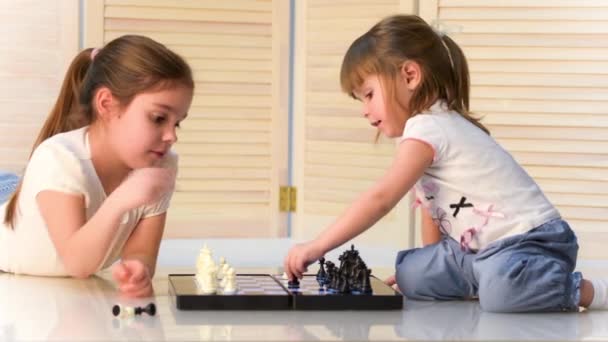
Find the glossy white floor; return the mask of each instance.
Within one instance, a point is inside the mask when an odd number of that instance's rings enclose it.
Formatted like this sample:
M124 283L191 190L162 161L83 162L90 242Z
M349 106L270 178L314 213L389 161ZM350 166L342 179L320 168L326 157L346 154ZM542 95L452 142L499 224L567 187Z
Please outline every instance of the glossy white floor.
M214 340L231 341L295 341L428 340L570 340L575 341L608 340L608 312L559 313L551 314L494 314L481 312L477 302L419 302L406 300L404 310L379 312L301 312L295 311L188 312L176 310L167 294L167 273L192 273L194 260L202 244L198 242L166 241L162 246L158 273L154 282L156 297L132 301L119 298L107 272L87 280L31 277L0 274L0 341L58 340L115 341L132 340L155 341L163 340L176 341ZM215 256L225 256L237 269L261 272L277 272L290 241L248 240L235 241L211 240L206 243L215 252ZM379 277L389 275L394 251L360 247L361 254ZM151 301L157 303L158 313L155 317L143 316L125 320L114 318L111 313L112 306L117 303L128 305L145 305ZM580 261L579 269L589 275L608 275L608 262ZM328 257L334 259L339 251Z

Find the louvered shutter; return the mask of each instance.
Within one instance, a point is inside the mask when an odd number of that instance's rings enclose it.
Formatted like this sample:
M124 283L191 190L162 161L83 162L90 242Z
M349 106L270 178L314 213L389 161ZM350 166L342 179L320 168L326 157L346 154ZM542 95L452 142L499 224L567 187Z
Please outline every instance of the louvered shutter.
M295 167L294 176L298 189L298 208L293 233L294 239L308 239L315 236L344 211L353 200L382 176L394 158L395 146L394 141L384 140L374 144L376 132L362 116L360 104L340 91L339 72L343 56L353 40L362 34L383 17L403 11L413 11L413 1L337 1L309 0L297 2L295 65L296 69L295 118ZM412 226L408 197L373 227L354 240L355 243L400 248L406 248L411 242L410 234Z
M469 61L472 82L471 105L473 111L485 116L483 120L499 143L509 150L535 179L577 233L581 247L580 258L607 258L608 252L604 245L608 239L608 76L608 1L549 0L545 1L503 0L442 0L421 2L421 15L430 23L438 19L447 32L463 49Z
M0 99L2 114L0 121L0 170L22 173L26 165L33 144L58 95L67 67L78 50L78 9L77 2L68 0L50 0L45 2L29 1L1 1L0 6Z
M280 172L285 172L286 138L280 135L286 128L283 109L287 106L280 101L287 83L281 76L287 56L287 24L281 18L289 13L282 1L253 1L247 0L213 1L96 0L87 2L87 32L84 46L98 46L124 34L139 34L148 36L164 44L185 58L193 68L196 85L195 94L189 115L178 134L179 140L175 147L180 157L178 183L168 217L166 237L275 237L284 234L285 227L278 214L278 189Z

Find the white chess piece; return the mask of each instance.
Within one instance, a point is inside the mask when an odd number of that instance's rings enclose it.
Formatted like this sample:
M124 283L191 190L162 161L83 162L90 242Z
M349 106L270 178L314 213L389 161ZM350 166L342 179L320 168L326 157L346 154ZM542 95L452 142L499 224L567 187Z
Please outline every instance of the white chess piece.
M127 318L134 317L135 315L135 309L132 307L127 306L119 305L119 317L122 318Z
M220 257L218 266L217 267L217 278L221 280L224 276L226 269L227 271L226 265L228 265L226 262L224 257Z
M224 278L227 272L231 266L229 264L225 263L220 267L220 269L218 271L218 278L220 279ZM220 274L221 272L221 276Z
M224 294L233 294L237 292L236 281L236 275L235 270L231 267L230 267L224 276L225 284L223 291Z
M231 267L229 264L225 263L222 267L222 271L221 269L222 274L222 278L220 282L220 285L223 289L226 285L227 279L227 277L226 277Z
M217 267L213 259L212 252L205 244L201 250L197 259L196 267L197 269L197 275L198 273L202 274L208 271L217 272Z
M217 280L215 272L211 270L206 270L205 272L197 274L196 277L200 292L203 294L209 294L216 293L217 289Z
M217 292L217 266L216 266L212 256L212 252L206 245L201 249L196 262L196 267L197 271L195 277L198 287L201 293L206 294L211 294Z

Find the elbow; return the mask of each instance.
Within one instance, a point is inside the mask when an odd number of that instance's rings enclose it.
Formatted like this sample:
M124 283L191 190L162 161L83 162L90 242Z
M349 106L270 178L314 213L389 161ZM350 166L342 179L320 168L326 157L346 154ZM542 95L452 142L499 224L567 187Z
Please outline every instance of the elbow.
M70 267L72 268L67 268L67 272L69 276L78 279L85 279L89 277L95 273L95 271L84 268L80 267L82 268Z
M95 273L82 270L79 271L71 272L70 271L70 276L77 279L85 279L89 277Z
M84 279L89 277L96 272L96 268L90 267L92 266L87 265L80 260L73 259L71 260L64 259L64 265L67 275L74 278L80 279Z
M372 203L374 203L377 209L377 212L382 216L388 214L395 204L392 200L389 195L382 191L374 191L372 194Z

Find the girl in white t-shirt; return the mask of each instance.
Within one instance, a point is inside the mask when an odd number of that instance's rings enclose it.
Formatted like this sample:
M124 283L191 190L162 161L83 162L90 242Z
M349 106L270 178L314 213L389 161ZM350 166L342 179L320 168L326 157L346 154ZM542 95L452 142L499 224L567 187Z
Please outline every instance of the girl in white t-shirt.
M446 300L478 298L483 310L501 312L549 311L577 311L579 307L608 308L606 279L585 280L579 272L574 272L578 247L576 236L535 182L511 156L491 138L487 129L469 114L469 73L464 53L451 38L434 30L418 16L396 15L384 19L352 43L344 58L341 73L343 91L362 102L363 117L382 134L399 140L395 160L384 176L370 189L359 197L343 215L313 240L293 247L283 262L289 277L301 277L311 263L366 230L392 209L407 192L414 188L416 193L415 205L421 209L423 225L423 247L399 252L396 262L396 275L386 280L391 285L396 283L407 298L428 300Z
M121 260L112 270L121 291L128 296L150 296L153 290L151 284L170 199L173 192L177 168L177 155L170 149L177 139L176 130L185 118L192 100L194 84L190 67L181 57L154 40L141 36L130 35L117 38L100 49L86 49L78 54L69 67L57 101L38 136L20 184L8 201L0 205L4 226L0 228L0 271L33 275L86 277Z

